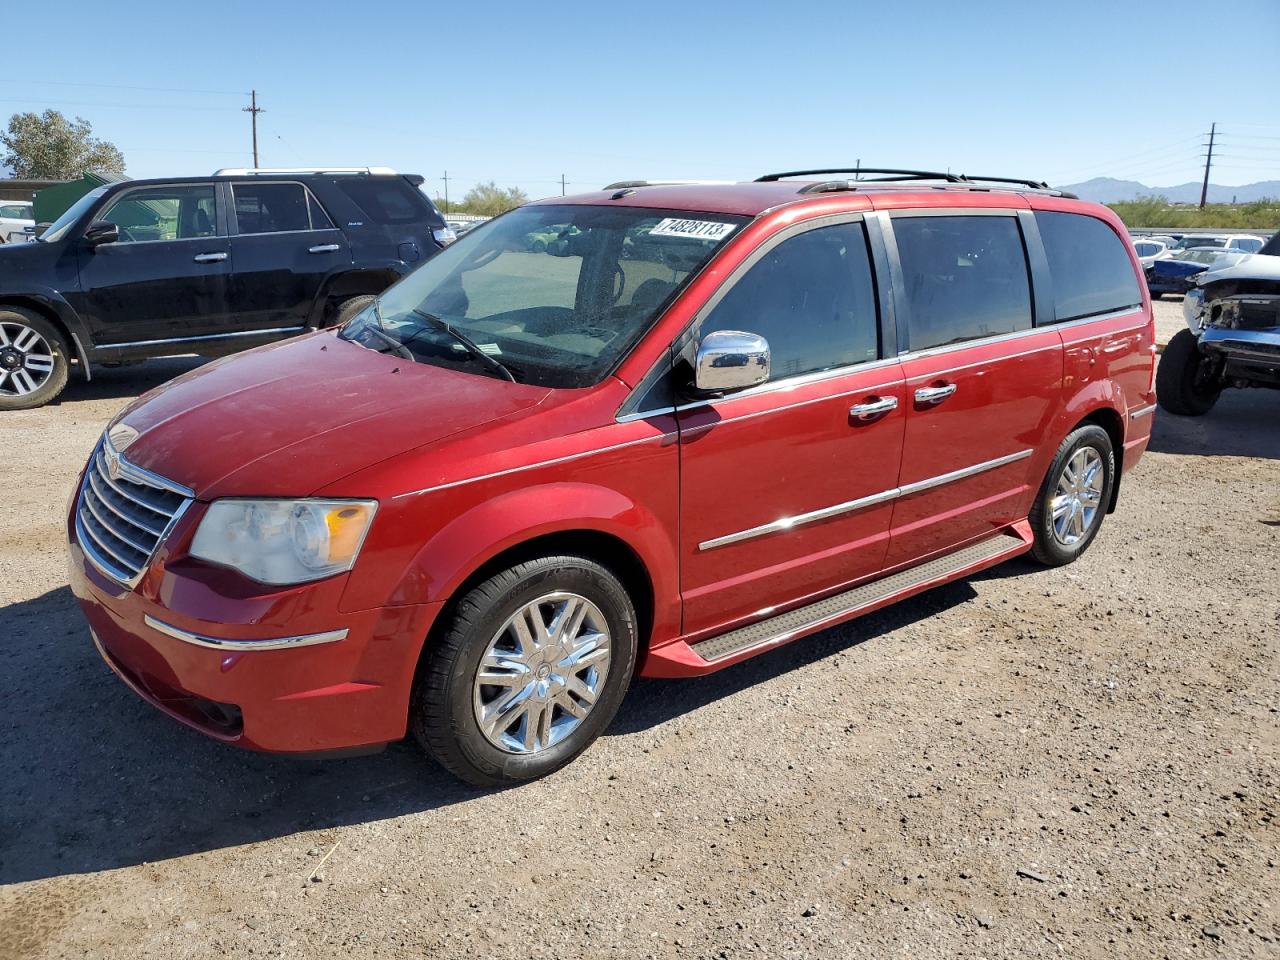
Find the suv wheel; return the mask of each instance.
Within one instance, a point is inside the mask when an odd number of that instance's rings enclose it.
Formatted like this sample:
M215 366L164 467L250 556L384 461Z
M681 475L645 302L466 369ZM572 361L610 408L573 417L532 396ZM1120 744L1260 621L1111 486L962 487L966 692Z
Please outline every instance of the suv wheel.
M1202 416L1215 405L1222 391L1221 383L1213 363L1205 359L1198 347L1198 339L1190 330L1185 329L1176 333L1164 350L1158 362L1156 384L1158 401L1161 407L1171 413L1186 416Z
M1032 555L1041 563L1051 566L1061 566L1076 560L1091 544L1102 524L1114 485L1115 460L1110 435L1094 423L1073 430L1060 445L1029 517L1034 536Z
M353 318L377 299L372 295L360 295L341 301L332 312L333 322L328 325L336 327L341 326Z
M455 607L450 622L418 672L411 709L411 728L426 752L459 778L479 786L509 785L541 777L567 764L589 746L614 717L629 684L636 660L637 634L634 607L621 582L603 566L581 557L555 556L524 562L501 572L468 592Z
M0 410L19 410L42 406L57 397L65 387L69 376L69 362L65 340L53 324L38 314L18 307L0 309Z

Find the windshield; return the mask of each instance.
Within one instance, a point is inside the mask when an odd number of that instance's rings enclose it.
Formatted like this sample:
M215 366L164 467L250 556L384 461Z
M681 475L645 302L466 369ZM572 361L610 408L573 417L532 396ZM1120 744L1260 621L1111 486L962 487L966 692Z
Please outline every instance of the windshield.
M43 242L56 242L64 237L71 227L106 191L106 187L99 187L82 196L56 220L50 225L38 239Z
M415 360L550 387L588 386L599 381L647 329L658 312L747 218L640 208L573 205L523 207L474 229L384 293L376 305L364 311L345 327L341 336L374 350L411 354Z
M1224 238L1202 237L1186 237L1173 246L1175 250L1184 250L1196 247L1224 247L1226 242Z

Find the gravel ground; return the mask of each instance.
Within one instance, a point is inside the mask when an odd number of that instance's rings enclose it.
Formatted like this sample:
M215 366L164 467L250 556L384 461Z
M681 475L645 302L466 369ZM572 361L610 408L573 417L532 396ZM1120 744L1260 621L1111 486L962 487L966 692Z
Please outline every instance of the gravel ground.
M108 373L48 409L4 416L7 455L1 461L0 603L5 604L0 679L0 957L557 957L1274 957L1280 954L1280 611L1280 393L1231 393L1203 420L1158 416L1153 450L1124 482L1120 508L1082 562L1053 572L1017 561L702 680L638 683L610 732L576 763L548 780L505 792L472 791L448 779L404 743L374 757L326 762L248 754L203 739L141 703L98 661L64 582L62 518L74 475L108 417L134 392L191 365L181 360Z

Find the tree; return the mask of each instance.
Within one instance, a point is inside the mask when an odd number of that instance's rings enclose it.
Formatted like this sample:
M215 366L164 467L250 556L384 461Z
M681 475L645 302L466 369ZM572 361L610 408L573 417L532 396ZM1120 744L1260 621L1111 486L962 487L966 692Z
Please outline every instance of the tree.
M47 110L41 115L31 112L14 114L9 121L7 132L0 134L0 141L6 149L3 161L18 179L77 179L90 170L123 174L126 167L122 153L111 143L93 138L91 124L80 117L71 122L59 111Z
M466 193L461 202L453 202L450 206L453 211L470 213L479 215L494 216L529 202L528 196L518 188L499 188L494 181L478 184Z

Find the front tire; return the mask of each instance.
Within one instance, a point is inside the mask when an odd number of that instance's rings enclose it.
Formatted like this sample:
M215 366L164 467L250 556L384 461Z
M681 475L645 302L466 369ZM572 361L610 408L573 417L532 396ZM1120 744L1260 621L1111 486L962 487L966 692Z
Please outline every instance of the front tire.
M1161 407L1171 413L1184 416L1200 416L1206 414L1216 403L1223 388L1211 369L1206 369L1207 362L1198 347L1198 339L1190 330L1184 329L1173 336L1160 357L1156 376L1157 399Z
M45 405L55 399L68 383L70 366L66 342L60 331L43 316L20 307L0 308L0 411L29 409Z
M571 556L549 556L521 563L493 576L464 595L420 668L412 699L410 725L424 751L457 777L477 786L506 786L542 777L567 764L585 750L610 723L622 702L635 666L638 640L634 606L624 587L610 571L592 560Z
M359 295L341 301L333 311L333 322L327 326L334 327L340 327L346 323L373 303L376 298L374 295Z
M1109 434L1096 424L1086 424L1071 432L1059 447L1029 516L1034 538L1032 553L1036 560L1048 566L1060 566L1073 562L1088 549L1102 525L1115 483L1115 463L1113 447Z

